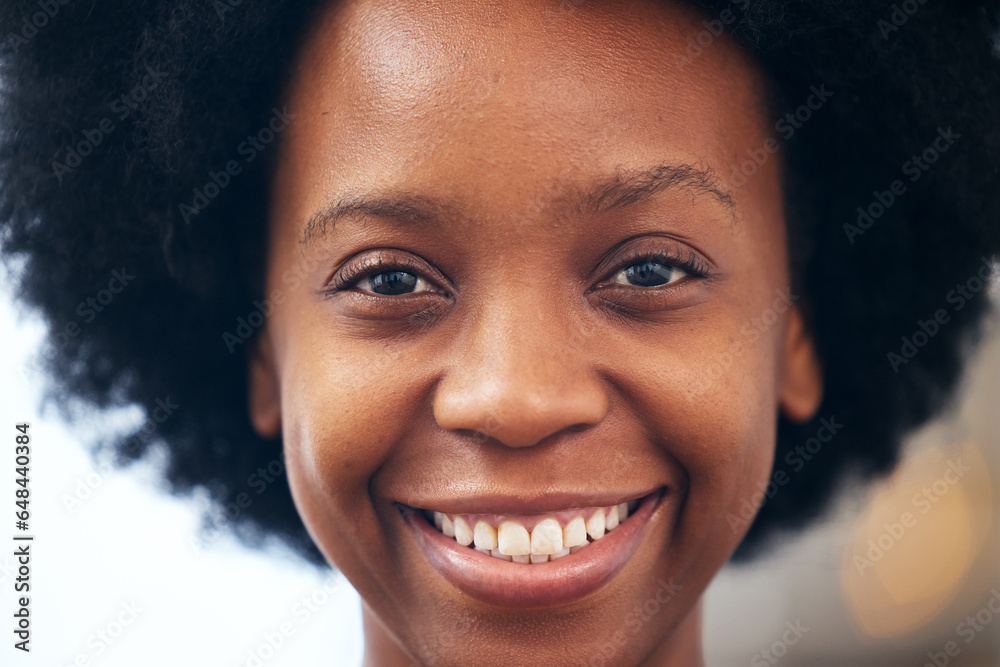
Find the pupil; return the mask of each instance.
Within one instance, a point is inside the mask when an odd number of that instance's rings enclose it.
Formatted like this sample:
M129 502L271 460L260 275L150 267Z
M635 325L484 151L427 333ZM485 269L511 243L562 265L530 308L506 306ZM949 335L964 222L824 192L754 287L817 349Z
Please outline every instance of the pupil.
M417 281L417 277L413 274L403 271L389 271L373 275L370 279L371 288L374 293L382 295L397 295L409 293L415 288Z
M652 261L646 261L642 263L633 265L626 269L626 276L629 281L638 286L649 287L664 285L670 281L673 267Z

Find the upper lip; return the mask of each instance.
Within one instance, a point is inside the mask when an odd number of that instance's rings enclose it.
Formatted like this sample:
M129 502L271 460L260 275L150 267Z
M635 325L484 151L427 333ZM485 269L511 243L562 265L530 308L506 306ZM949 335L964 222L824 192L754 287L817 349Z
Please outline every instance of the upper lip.
M550 492L539 494L529 498L504 494L478 494L466 496L428 499L401 500L397 501L412 508L437 511L450 514L540 514L578 508L599 507L606 507L641 498L665 488L661 485L651 489L632 491L604 491L596 493Z

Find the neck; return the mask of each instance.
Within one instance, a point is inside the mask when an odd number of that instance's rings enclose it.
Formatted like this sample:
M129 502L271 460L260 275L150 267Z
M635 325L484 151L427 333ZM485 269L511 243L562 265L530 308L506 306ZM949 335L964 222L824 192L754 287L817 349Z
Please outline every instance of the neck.
M362 599L362 614L364 638L364 659L361 667L414 667L418 665L394 640L390 634L367 604Z
M673 632L652 651L637 667L704 667L701 636L702 628L702 602L699 600Z

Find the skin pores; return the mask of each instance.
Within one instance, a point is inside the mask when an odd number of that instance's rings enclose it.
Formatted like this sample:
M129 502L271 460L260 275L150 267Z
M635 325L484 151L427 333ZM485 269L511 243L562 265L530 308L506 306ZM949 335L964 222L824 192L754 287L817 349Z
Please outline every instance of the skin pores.
M334 3L320 15L299 56L286 101L294 118L285 132L274 183L267 294L278 297L251 364L251 414L261 435L282 436L292 492L306 526L328 560L346 575L365 601L366 665L588 664L603 653L608 664L687 665L700 663L699 596L742 539L727 520L770 474L779 411L796 420L810 417L819 403L821 383L813 349L795 308L779 300L789 287L779 152L750 178L734 180L737 164L770 138L764 79L747 56L723 37L681 67L687 37L704 29L701 16L681 6L648 2L356 2ZM607 537L606 555L595 542L561 560L535 565L504 561L442 540L420 509L532 516L658 493L653 511L633 516ZM561 573L555 592L533 583L538 566ZM751 336L745 325L772 309L779 319ZM480 558L469 582L454 574L466 557ZM598 585L586 578L613 558L621 561ZM459 565L441 566L461 548Z

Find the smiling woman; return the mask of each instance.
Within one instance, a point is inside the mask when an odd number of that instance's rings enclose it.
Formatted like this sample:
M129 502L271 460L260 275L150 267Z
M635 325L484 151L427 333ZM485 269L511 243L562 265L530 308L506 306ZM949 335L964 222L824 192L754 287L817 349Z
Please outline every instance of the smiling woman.
M406 658L397 651L435 635L435 654L419 655L427 663L467 655L468 637L434 632L470 617L498 664L566 659L568 647L611 639L625 615L664 579L682 582L678 599L619 660L632 664L655 650L660 662L691 661L698 647L698 616L687 612L742 538L723 518L770 473L778 409L804 421L820 401L820 374L812 343L793 308L726 370L705 382L700 370L789 284L779 160L768 161L741 189L722 180L732 157L767 140L765 82L750 58L724 43L682 72L661 68L701 16L678 8L594 6L559 24L537 3L511 3L485 29L481 6L454 6L446 15L395 5L344 3L324 14L306 40L286 95L299 120L288 132L274 175L267 290L299 259L304 235L319 260L302 289L274 309L251 362L251 415L261 436L282 436L295 503L317 545L365 597L370 618L368 641L375 665ZM538 642L532 630L542 625L561 628L566 643ZM401 52L421 65L419 78L398 67ZM576 328L588 331L575 346L561 345Z
M924 8L888 43L875 28L886 3L746 2L736 7L653 1L445 3L353 0L232 7L220 15L196 4L162 2L126 10L94 5L84 23L50 27L29 43L11 42L4 53L6 128L1 147L4 252L26 257L23 294L55 322L117 264L142 265L119 306L63 347L53 369L62 390L100 406L174 396L181 407L157 432L172 453L166 475L179 492L204 485L224 507L282 449L288 489L274 485L237 516L245 538L273 534L342 572L363 597L367 664L699 665L701 594L742 544L744 556L768 534L816 516L850 467L868 475L892 467L901 437L943 404L986 303L971 298L905 366L892 366L886 356L1000 245L995 159L1000 141L989 115L1000 95L1000 70L990 49L996 3ZM127 132L115 133L78 173L52 175L47 161L76 138L66 119L86 129L118 88L129 91L150 66L165 73ZM901 191L893 181L947 128L954 144ZM882 205L879 226L844 235L873 190ZM911 59L922 53L948 53L917 73ZM117 452L134 459L150 444L133 440ZM2 15L9 26L29 7L22 3ZM249 141L255 159L238 160Z

